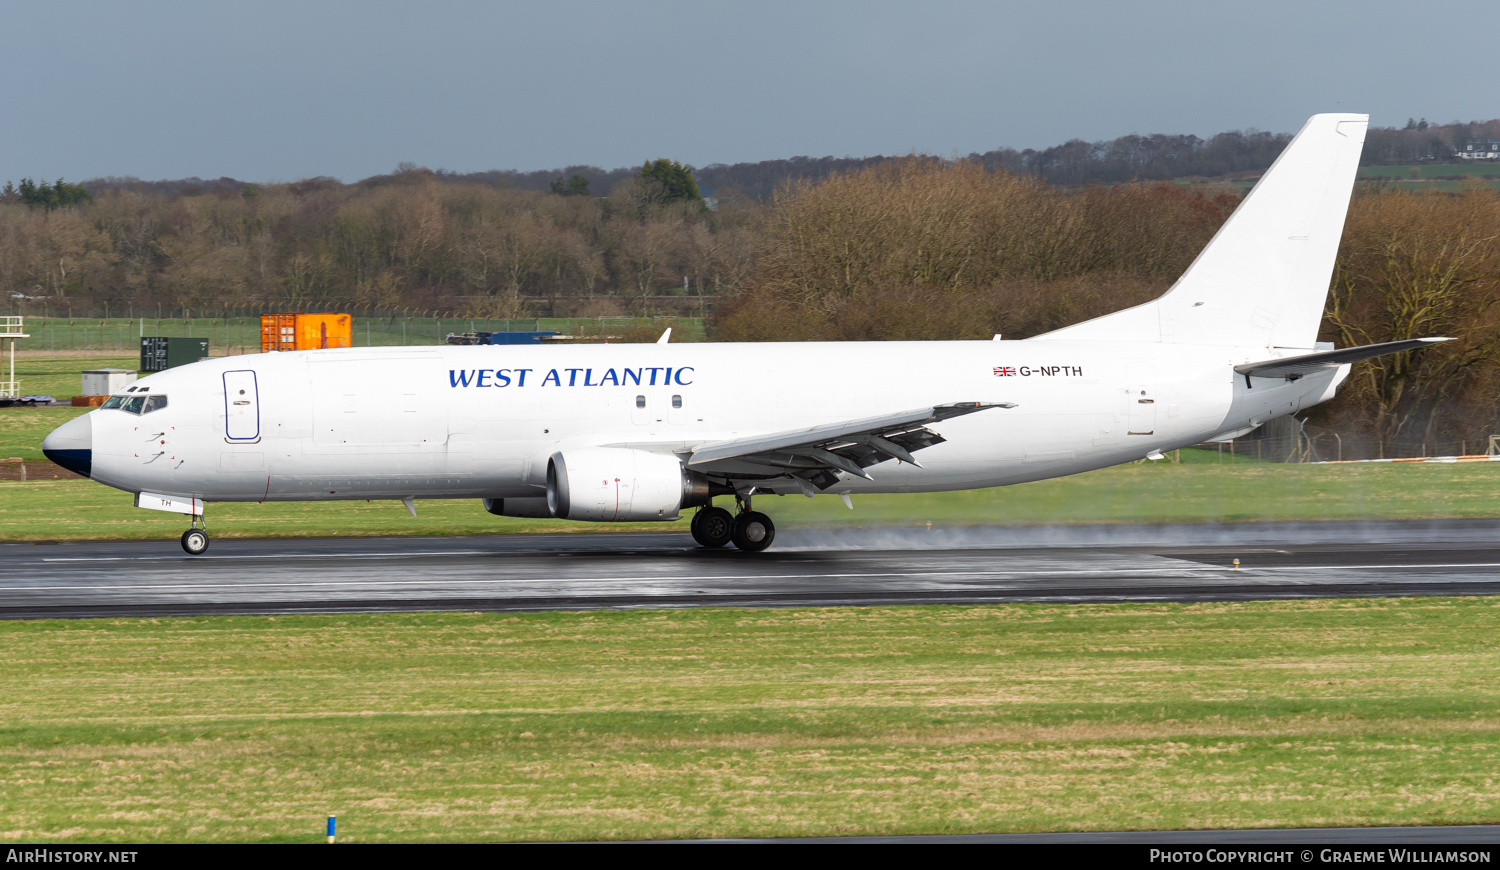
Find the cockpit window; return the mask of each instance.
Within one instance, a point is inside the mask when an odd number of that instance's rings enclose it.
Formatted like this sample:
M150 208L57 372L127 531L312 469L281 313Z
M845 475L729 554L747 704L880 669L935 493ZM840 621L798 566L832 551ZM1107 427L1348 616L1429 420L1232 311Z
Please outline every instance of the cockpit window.
M168 404L167 396L162 394L151 395L138 394L131 396L111 396L101 405L101 409L116 409L135 414L143 414L166 408Z

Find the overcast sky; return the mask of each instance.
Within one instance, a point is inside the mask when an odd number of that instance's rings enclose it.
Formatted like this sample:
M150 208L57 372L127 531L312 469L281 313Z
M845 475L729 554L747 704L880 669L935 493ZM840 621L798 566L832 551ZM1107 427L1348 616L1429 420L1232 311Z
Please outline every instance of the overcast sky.
M1154 132L1207 134L1244 127L1293 133L1308 115L1322 111L1370 112L1373 125L1403 124L1410 115L1444 122L1500 117L1500 2L1431 7L1411 2L1000 2L525 2L160 2L0 2L0 179L134 175L145 179L225 176L269 183L326 174L350 181L391 170L401 161L457 171L549 169L575 163L614 168L666 156L699 166L805 155L861 156L915 151L944 155Z

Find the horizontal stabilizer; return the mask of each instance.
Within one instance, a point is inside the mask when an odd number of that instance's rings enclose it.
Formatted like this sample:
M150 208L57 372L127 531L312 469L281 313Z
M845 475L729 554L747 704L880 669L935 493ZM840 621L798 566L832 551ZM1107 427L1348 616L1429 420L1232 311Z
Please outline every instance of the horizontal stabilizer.
M1453 339L1438 337L1406 340L1320 352L1238 365L1234 371L1248 377L1279 377L1296 378L1315 373L1324 369L1394 353L1422 348Z

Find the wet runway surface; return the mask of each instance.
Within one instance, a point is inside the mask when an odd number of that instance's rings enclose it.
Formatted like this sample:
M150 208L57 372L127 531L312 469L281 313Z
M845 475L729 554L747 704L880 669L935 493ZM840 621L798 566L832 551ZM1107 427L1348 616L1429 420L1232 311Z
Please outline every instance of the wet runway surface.
M1026 601L1233 600L1344 596L1500 594L1500 523L1493 521L1440 522L1129 526L908 530L782 531L772 550L759 554L698 548L687 534L612 534L281 540L215 540L206 556L186 557L175 541L0 545L0 618L90 617L120 615L446 610L527 610L712 606L836 606Z

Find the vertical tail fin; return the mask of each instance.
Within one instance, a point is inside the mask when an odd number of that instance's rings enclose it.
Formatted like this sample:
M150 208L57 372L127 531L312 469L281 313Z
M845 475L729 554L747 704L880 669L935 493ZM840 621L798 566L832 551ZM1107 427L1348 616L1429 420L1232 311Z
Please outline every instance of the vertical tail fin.
M1319 114L1309 120L1169 292L1149 303L1046 334L1048 340L1114 340L1257 347L1313 348L1318 331L1367 126L1368 114Z

